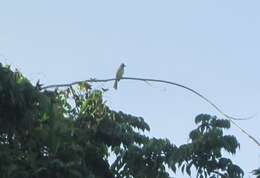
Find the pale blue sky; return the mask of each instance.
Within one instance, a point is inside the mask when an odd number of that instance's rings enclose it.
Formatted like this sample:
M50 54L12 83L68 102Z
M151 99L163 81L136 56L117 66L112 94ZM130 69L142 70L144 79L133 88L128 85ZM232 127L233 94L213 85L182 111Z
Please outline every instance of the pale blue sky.
M19 69L34 82L40 79L45 84L61 83L90 78L112 78L120 62L125 62L127 66L125 75L130 77L149 77L174 81L191 87L198 90L217 104L225 111L236 116L246 116L256 113L260 113L260 80L259 76L260 54L260 20L259 1L224 0L184 1L165 0L161 1L147 0L111 1L67 1L62 0L26 1L1 1L0 6L0 54L6 56L0 58L1 62L11 64ZM189 131L194 128L194 118L197 114L206 113L220 116L214 109L196 96L179 88L158 84L148 85L144 83L129 81L122 81L119 85L119 91L114 91L110 83L95 85L99 87L108 87L112 90L105 95L109 105L114 109L144 117L152 129L151 134L160 137L168 137L177 145L186 143ZM247 172L260 166L259 147L234 127L228 133L235 134L241 142L241 149L233 159ZM244 128L259 139L260 114L251 120L238 123Z

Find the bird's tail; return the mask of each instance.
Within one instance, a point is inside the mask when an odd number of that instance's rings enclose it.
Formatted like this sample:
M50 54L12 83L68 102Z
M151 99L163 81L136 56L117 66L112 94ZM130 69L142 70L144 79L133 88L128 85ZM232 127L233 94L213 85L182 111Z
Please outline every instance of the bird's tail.
M116 91L117 89L118 81L116 80L115 79L114 85L115 86L113 86Z

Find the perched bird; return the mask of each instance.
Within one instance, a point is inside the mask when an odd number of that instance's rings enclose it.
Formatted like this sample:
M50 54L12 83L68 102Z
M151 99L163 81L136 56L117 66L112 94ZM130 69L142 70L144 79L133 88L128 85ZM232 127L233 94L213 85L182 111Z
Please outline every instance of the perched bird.
M124 67L126 66L123 62L119 67L116 73L116 79L114 83L114 89L117 89L119 80L123 77L124 71Z
M35 87L37 90L41 90L43 85L43 84L40 83L40 80L38 80Z

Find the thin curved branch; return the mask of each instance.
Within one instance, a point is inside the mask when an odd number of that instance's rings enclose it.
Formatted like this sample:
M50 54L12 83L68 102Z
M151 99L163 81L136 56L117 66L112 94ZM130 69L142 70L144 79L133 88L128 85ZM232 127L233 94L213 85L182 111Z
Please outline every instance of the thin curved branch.
M169 81L156 79L141 78L127 77L123 77L119 80L133 80L147 82L151 82L164 83L177 86L185 89L195 94L204 100L208 103L214 108L221 114L227 118L229 119L236 120L247 120L252 118L255 116L252 116L244 118L233 117L229 115L224 112L215 104L207 98L195 90L189 87L185 86L184 85ZM42 89L55 88L66 87L70 87L74 85L76 85L83 82L88 82L92 83L99 82L108 82L116 80L115 78L110 78L112 79L93 79L78 81L66 84L62 84L50 85L43 87L42 88Z
M260 143L252 136L238 125L234 120L246 120L250 119L254 117L254 115L249 117L243 118L232 117L224 112L219 107L206 97L195 90L191 88L178 83L165 80L155 79L145 78L127 77L123 77L119 80L131 80L147 82L152 82L163 83L172 85L183 88L189 91L203 99L205 101L218 111L221 114L225 117L227 118L238 128L252 140L259 146L260 146ZM42 90L52 88L71 87L71 86L79 84L83 82L95 83L102 82L110 82L116 80L116 78L103 79L99 79L91 78L89 80L85 80L77 81L70 83L64 84L60 84L48 85L41 88Z
M145 79L133 78L125 77L121 79L137 80L146 81L155 82L164 83L177 86L185 89L190 91L191 92L195 94L204 100L217 110L218 112L227 118L234 120L248 120L255 116L252 116L244 118L233 117L229 115L228 115L224 112L215 104L203 95L198 92L195 90L189 87L185 86L184 85L169 81L164 80L152 79Z

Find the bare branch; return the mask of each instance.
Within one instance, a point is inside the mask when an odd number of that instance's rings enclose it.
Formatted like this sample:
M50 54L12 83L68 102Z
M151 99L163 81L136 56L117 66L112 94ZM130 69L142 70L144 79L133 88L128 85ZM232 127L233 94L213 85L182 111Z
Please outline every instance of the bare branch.
M222 111L219 107L206 97L197 91L191 88L178 83L165 80L155 79L145 78L127 77L123 77L119 80L132 80L146 82L152 82L163 83L172 85L183 88L189 91L203 99L205 101L218 111L219 113L228 119L238 128L252 140L259 146L260 146L260 143L252 136L238 125L234 120L246 120L250 119L254 117L254 115L249 117L243 118L234 117L229 115ZM60 84L48 85L41 88L42 90L52 88L56 88L69 87L79 84L83 82L93 83L104 82L110 82L116 80L116 78L102 79L98 79L92 78L88 80L77 81L70 83L64 84Z

